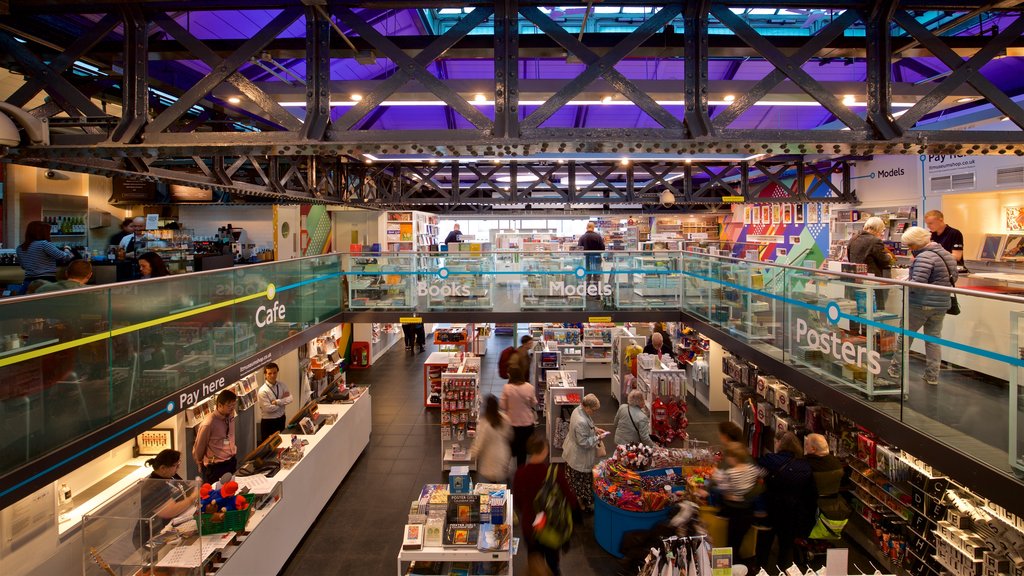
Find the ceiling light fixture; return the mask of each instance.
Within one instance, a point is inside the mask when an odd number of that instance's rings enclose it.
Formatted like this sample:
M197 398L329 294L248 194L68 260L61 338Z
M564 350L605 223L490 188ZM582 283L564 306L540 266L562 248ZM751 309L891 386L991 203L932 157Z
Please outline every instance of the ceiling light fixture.
M733 102L735 100L735 96L730 94L731 95L728 95L724 96L723 101L729 103Z
M961 97L963 98L959 98L955 101L958 103L966 103L974 101L976 99L973 97Z
M227 100L228 103L233 104L240 104L241 100L239 97L236 97L232 96L234 97L229 97Z
M480 104L484 103L488 100L487 99L485 95L481 93L477 93L473 98L474 102Z
M528 183L537 182L540 178L534 175L524 174L517 174L517 183ZM504 175L496 178L495 177L495 181L503 183L511 183L511 175Z
M614 100L609 95L600 100L571 100L565 105L576 106L591 106L598 105L621 106L637 106L631 100ZM380 106L406 106L410 107L447 106L446 102L439 100L387 100L382 102ZM755 106L787 106L822 107L819 102L812 100L761 100L754 103ZM659 99L655 102L662 106L682 106L686 104L683 100L663 100ZM304 101L286 101L278 102L282 107L304 107L308 104ZM335 107L348 107L356 105L356 102L346 100L344 101L331 101L330 106ZM545 101L537 100L519 100L518 105L523 106L541 106ZM893 102L889 105L895 108L908 108L913 106L915 102ZM711 100L709 105L729 105L730 101L720 100ZM858 102L854 100L848 105L857 106L866 106L865 102ZM487 100L481 103L474 100L475 104L494 104Z
M626 158L622 158L619 162L621 166L628 166L630 163L630 159Z
M842 103L847 106L851 106L855 104L856 100L854 95L845 95L842 100Z
M363 99L363 95L356 93L352 93L349 97L351 101L355 102L359 102Z

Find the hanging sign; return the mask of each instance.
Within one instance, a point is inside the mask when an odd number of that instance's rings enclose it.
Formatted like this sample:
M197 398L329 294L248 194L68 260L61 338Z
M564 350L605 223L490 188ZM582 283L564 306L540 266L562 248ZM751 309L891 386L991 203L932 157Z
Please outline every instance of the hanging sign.
M424 320L420 317L400 317L400 324L422 324Z

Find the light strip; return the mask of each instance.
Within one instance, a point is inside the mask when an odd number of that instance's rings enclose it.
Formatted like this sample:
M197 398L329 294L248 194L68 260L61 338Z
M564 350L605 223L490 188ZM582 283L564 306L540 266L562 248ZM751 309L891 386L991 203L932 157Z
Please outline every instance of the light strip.
M619 164L622 156L608 157L559 157L537 156L533 155L518 157L462 157L448 158L443 162L457 161L461 163L491 163L497 161L503 163L514 161L519 162L529 161L538 162L563 162L567 161L586 162L607 162ZM641 156L629 157L630 162L677 162L681 161L700 162L751 162L769 155L767 154L755 154L747 157L667 157ZM398 158L380 157L367 153L362 153L363 157L374 162L395 162L404 163L427 162L437 162L438 158L434 156L415 157L411 156Z
M424 106L447 106L446 102L439 100L386 100L379 105L384 106L407 107ZM817 101L803 101L787 100L781 101L761 100L754 103L754 106L822 107ZM607 102L596 100L571 100L566 104L572 106L636 106L631 100L614 100ZM682 100L655 100L661 106L682 106L686 103ZM306 107L306 101L283 101L278 103L284 107ZM354 107L359 102L347 101L331 101L330 106L335 107ZM522 100L517 103L521 106L542 106L546 101L538 100ZM494 100L475 101L471 97L467 102L474 106L494 106ZM914 102L892 102L891 107L896 108L909 108L914 106ZM721 106L733 104L723 100L709 101L709 105ZM846 107L867 107L867 102L852 102Z

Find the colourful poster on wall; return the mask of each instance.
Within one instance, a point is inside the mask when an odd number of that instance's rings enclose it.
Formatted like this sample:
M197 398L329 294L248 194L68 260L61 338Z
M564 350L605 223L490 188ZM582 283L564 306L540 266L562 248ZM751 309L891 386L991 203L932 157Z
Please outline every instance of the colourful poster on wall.
M329 213L324 205L305 205L301 207L300 216L301 233L300 240L301 252L303 256L325 254L331 252L332 240L332 221Z
M1005 221L1006 231L1011 232L1021 231L1024 230L1024 208L1020 207L1005 207Z

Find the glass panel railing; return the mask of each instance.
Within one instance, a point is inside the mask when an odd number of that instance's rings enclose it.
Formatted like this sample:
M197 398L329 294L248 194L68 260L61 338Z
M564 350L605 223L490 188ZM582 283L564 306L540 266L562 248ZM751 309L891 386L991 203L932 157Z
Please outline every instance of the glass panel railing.
M342 310L340 254L301 259L11 299L0 302L0 425L3 448L0 452L0 476L168 396Z

